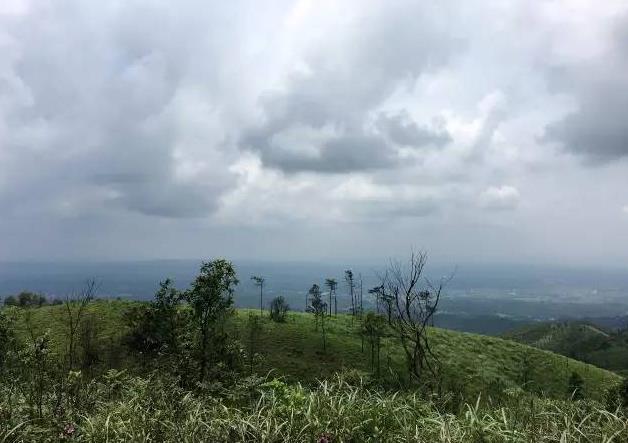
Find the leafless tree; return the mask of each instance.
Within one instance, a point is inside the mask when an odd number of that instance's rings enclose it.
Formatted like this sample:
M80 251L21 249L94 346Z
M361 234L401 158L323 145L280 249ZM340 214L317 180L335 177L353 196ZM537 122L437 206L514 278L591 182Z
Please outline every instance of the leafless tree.
M74 292L66 297L64 304L65 312L65 321L67 329L67 353L68 369L74 369L76 361L76 353L77 337L87 306L93 299L99 287L94 278L86 281L82 289L78 292Z
M389 321L391 327L399 338L405 353L410 374L418 381L422 381L426 370L436 379L438 373L439 361L430 346L428 327L437 309L444 286L451 278L442 279L436 286L423 276L424 267L427 261L427 255L423 252L418 253L412 252L409 262L405 264L398 261L391 261L382 279L381 291L391 298L392 314Z

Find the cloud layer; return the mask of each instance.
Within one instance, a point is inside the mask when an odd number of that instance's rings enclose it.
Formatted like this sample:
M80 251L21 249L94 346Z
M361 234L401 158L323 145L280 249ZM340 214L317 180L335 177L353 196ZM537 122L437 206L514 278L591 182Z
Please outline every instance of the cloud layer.
M210 4L196 0L172 3L143 0L106 2L9 0L0 7L0 215L0 259L55 257L186 257L213 254L283 258L381 256L402 252L411 245L428 248L448 259L483 256L489 259L544 256L553 261L574 257L574 242L590 237L588 245L607 260L626 260L625 190L628 185L628 76L628 9L622 2L550 1L537 3L476 0L470 2L270 1L262 8L253 0Z

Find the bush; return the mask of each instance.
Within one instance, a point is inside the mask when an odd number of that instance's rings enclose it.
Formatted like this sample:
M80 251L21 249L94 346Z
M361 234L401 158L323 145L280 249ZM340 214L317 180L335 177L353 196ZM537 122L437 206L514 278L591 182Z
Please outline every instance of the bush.
M606 408L611 411L614 411L621 408L628 409L628 379L623 379L622 382L608 389L605 395L605 400Z
M10 296L5 299L5 305L10 305L22 307L41 307L47 303L46 297L40 294L35 293L27 291L22 291L16 297Z
M18 306L18 302L15 296L11 295L4 299L4 305L7 306Z
M289 310L289 306L282 295L274 298L271 302L270 309L270 318L274 321L280 323L285 322L288 310Z

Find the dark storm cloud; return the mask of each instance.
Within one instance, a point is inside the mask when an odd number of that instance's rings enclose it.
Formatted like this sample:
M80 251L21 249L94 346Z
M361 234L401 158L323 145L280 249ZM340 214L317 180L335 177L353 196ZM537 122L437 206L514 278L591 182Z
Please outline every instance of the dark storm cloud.
M624 17L617 25L614 42L604 54L593 60L588 60L584 63L556 67L550 71L553 87L558 91L567 93L575 97L577 109L561 120L548 126L544 135L545 140L559 142L567 150L580 155L592 163L605 163L628 156L628 17Z

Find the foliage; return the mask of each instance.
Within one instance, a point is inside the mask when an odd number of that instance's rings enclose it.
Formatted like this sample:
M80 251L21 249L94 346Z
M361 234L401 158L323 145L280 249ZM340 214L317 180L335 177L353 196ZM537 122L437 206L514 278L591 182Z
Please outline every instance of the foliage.
M289 310L289 306L284 297L283 296L279 296L274 298L271 302L270 309L270 317L274 322L281 323L285 322L287 314Z
M22 291L16 296L11 295L4 299L4 304L7 306L18 306L24 308L36 307L40 307L48 303L47 299L44 295L27 291Z
M321 292L320 288L317 284L313 284L308 293L310 297L310 304L307 309L310 313L314 314L315 320L315 329L318 331L320 323L323 343L323 349L326 350L325 318L326 314L327 304L323 301Z
M599 404L590 401L574 402L532 398L514 390L508 394L508 403L503 406L483 405L470 399L459 411L448 411L442 402L406 392L386 392L372 388L360 382L350 382L341 375L310 388L276 379L261 383L254 379L217 395L196 394L183 390L173 381L157 375L134 377L124 373L113 371L84 386L92 399L55 415L50 411L40 420L31 422L25 403L17 402L9 417L0 423L0 437L5 441L55 441L69 439L80 442L143 441L171 441L294 442L311 441L356 442L510 442L596 441L619 442L628 440L628 422L624 414L605 411Z
M238 282L235 269L229 260L217 259L212 261L202 263L199 274L192 283L191 287L185 294L185 298L191 307L194 315L197 337L196 354L199 366L199 382L205 381L208 370L213 366L228 360L231 349L227 335L224 329L225 322L233 313L233 297L234 289Z
M615 374L565 357L514 342L492 337L428 327L433 348L441 363L441 374L443 378L443 388L462 391L468 399L484 392L498 380L507 388L520 387L526 391L558 398L567 398L567 381L572 371L577 371L585 381L585 397L603 401L606 390L620 382L621 378ZM370 372L370 363L361 351L360 338L349 314L325 319L327 346L327 354L321 354L320 332L313 331L311 314L293 312L286 323L264 322L264 333L259 342L259 352L264 358L256 364L256 371L262 375L271 371L292 381L312 382L319 378L327 378L343 368L353 368L366 372ZM104 345L103 366L143 372L152 369L142 366L136 367L144 358L140 353L123 344L123 339L130 330L124 316L131 310L148 304L123 300L97 300L88 305L86 313L95 315L99 320L99 341ZM21 342L31 337L25 322L26 313L31 315L30 322L35 336L49 331L51 350L58 356L63 356L67 346L62 306L48 306L34 310L14 309L16 335ZM398 389L403 385L406 372L404 351L388 328L381 340L381 382ZM237 315L224 326L231 337L247 337L246 322L249 310L238 310ZM174 361L188 374L190 383L198 379L198 367L193 355ZM190 342L190 353L194 350L196 340L192 324L192 312L189 306L184 305L180 308L184 317L189 317L185 340ZM523 361L527 361L527 383L522 383Z
M628 330L605 330L591 323L582 321L561 321L527 325L504 334L503 337L512 340L527 344L604 368L619 372L623 371L628 372Z
M381 339L386 333L386 329L387 323L385 318L378 314L372 312L368 312L362 321L361 326L361 333L366 337L370 347L370 354L371 370L375 372L377 377L380 377L381 367L380 359L381 351Z
M125 341L135 350L153 357L158 354L177 355L181 347L180 338L186 323L179 306L182 295L174 286L169 278L159 284L159 289L156 293L154 299L150 304L137 306L130 310L126 317L130 330Z

